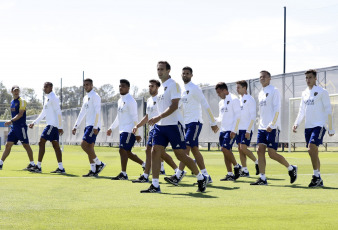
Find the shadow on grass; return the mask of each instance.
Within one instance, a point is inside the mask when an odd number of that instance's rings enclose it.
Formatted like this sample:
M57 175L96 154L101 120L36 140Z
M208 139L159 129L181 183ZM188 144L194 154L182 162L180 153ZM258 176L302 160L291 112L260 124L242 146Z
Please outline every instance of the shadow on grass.
M196 198L220 198L216 196L209 195L206 193L197 192L195 193L190 192L188 193L160 193L166 195L179 196L183 196L187 197L185 196Z
M311 188L307 186L296 184L292 184L294 185L270 185L268 186L277 187L286 187L300 189L327 189L338 190L338 188L336 187L326 187L328 186L319 187Z
M65 174L61 173L50 173L47 175L57 176L72 177L81 177L79 175L64 173Z

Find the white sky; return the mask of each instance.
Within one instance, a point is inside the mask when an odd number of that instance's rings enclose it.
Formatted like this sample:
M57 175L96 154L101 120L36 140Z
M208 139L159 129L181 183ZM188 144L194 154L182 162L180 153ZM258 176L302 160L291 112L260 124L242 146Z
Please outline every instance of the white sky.
M183 66L191 66L195 72L193 82L215 84L220 81L231 82L242 79L257 78L261 69L269 70L273 75L283 73L283 6L287 7L287 72L338 65L338 0L263 1L187 0L65 0L20 0L0 0L0 80L9 88L14 84L35 89L40 96L43 82L52 81L56 87L60 86L60 78L63 77L63 86L82 85L82 71L85 71L85 76L93 79L97 87L107 83L113 84L117 93L120 78L128 78L132 85L137 85L140 90L147 87L149 78L157 78L156 63L160 60L168 60L172 67L171 76L181 84L180 74Z

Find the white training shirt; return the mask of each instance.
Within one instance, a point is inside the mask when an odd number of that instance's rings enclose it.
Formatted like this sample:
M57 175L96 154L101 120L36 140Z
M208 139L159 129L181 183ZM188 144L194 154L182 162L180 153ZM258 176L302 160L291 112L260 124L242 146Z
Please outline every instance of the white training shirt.
M33 124L38 124L44 118L46 118L46 124L55 127L57 127L58 129L62 129L62 115L60 107L60 101L53 91L48 94L46 94L46 96L43 108L40 114L33 122Z
M138 116L137 103L133 97L128 93L124 95L121 95L121 97L118 101L118 104L117 115L114 121L110 127L111 130L115 129L118 125L119 127L119 131L120 133L125 132L131 133L133 128L138 122Z
M236 127L237 121L240 117L241 111L239 99L233 94L229 93L223 101L222 99L219 103L219 116L217 119L221 124L221 132L229 131L238 133L237 132L239 127Z
M189 83L185 84L184 85L184 90L182 93L182 97L181 99L183 107L184 124L188 124L192 122L198 122L203 123L202 114L202 106L208 116L211 127L212 126L216 125L216 122L212 113L209 105L200 87L190 81Z
M239 130L245 130L250 133L250 131L254 131L254 126L256 118L256 102L254 98L250 95L248 94L244 94L242 97L240 94L240 99L239 97L240 103L241 113L239 126Z
M157 94L156 96L148 98L147 102L146 113L148 116L148 120L149 120L154 117L159 115L159 114L157 106ZM149 133L154 127L155 126L150 126L149 124Z
M165 111L171 106L173 98L174 99L180 99L181 97L181 89L178 83L176 83L173 79L169 78L169 79L165 81L159 89L159 91L157 99L157 106L159 114L161 114ZM161 119L161 120L156 124L161 126L170 125L177 125L180 120L179 110L178 109L173 112L173 113L166 117Z
M329 95L327 91L321 87L317 86L313 86L311 90L307 87L302 93L302 96L300 104L299 111L298 115L294 124L298 126L301 122L305 115L305 128L313 128L318 126L325 127L328 120L328 115L332 114L331 115L332 120L331 121L331 127L328 126L329 134L334 134L333 120L331 104Z
M101 121L100 117L101 109L101 97L93 90L92 90L84 97L83 102L83 104L81 110L75 123L74 127L76 130L81 123L84 117L86 117L86 127L89 126L93 126L94 130L101 127Z
M259 125L258 129L265 130L269 127L272 129L281 129L281 121L280 116L281 116L280 112L281 108L281 99L280 94L277 88L271 85L269 85L265 87L259 92L258 101L259 99L259 108L260 116Z

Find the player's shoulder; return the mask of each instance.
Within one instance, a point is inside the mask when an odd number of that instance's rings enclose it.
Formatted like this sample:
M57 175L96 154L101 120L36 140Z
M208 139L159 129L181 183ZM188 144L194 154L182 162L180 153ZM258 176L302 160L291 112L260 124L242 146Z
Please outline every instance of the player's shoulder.
M18 101L22 104L27 104L27 102L24 98L20 97L19 96Z
M234 94L230 93L230 96L231 100L239 100L239 98Z

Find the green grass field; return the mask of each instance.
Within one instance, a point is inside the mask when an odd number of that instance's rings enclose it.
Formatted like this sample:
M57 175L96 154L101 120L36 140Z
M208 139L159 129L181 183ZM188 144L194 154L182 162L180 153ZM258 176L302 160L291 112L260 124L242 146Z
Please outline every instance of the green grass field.
M0 229L163 229L338 229L338 155L334 152L326 152L320 153L322 168L321 172L325 187L314 189L307 188L311 178L312 170L309 155L305 152L283 153L290 163L298 165L299 169L299 176L294 185L289 185L289 178L286 168L267 158L267 174L269 186L252 186L248 184L258 179L254 174L254 163L247 161L252 178L241 178L236 182L222 182L218 180L225 176L225 168L222 155L219 151L203 152L208 171L214 181L212 185L208 186L206 193L196 193L197 187L192 185L197 180L192 176L186 176L178 187L166 184L162 175L160 179L162 194L140 194L139 190L148 188L149 184L134 184L130 181L111 181L110 176L116 176L120 171L120 162L117 148L101 147L96 148L97 156L108 165L98 178L82 178L81 175L87 173L89 169L87 156L81 150L79 146L66 146L63 157L67 175L55 175L48 173L58 167L52 147L48 146L42 166L43 174L35 174L20 170L28 164L28 158L22 146L14 146L11 154L4 164L4 168L0 173ZM137 178L141 173L142 167L133 162L129 161L128 174L130 180ZM144 148L135 148L135 152L144 160ZM174 171L165 164L166 173L171 175ZM36 160L38 147L32 146ZM236 151L235 156L239 159Z

